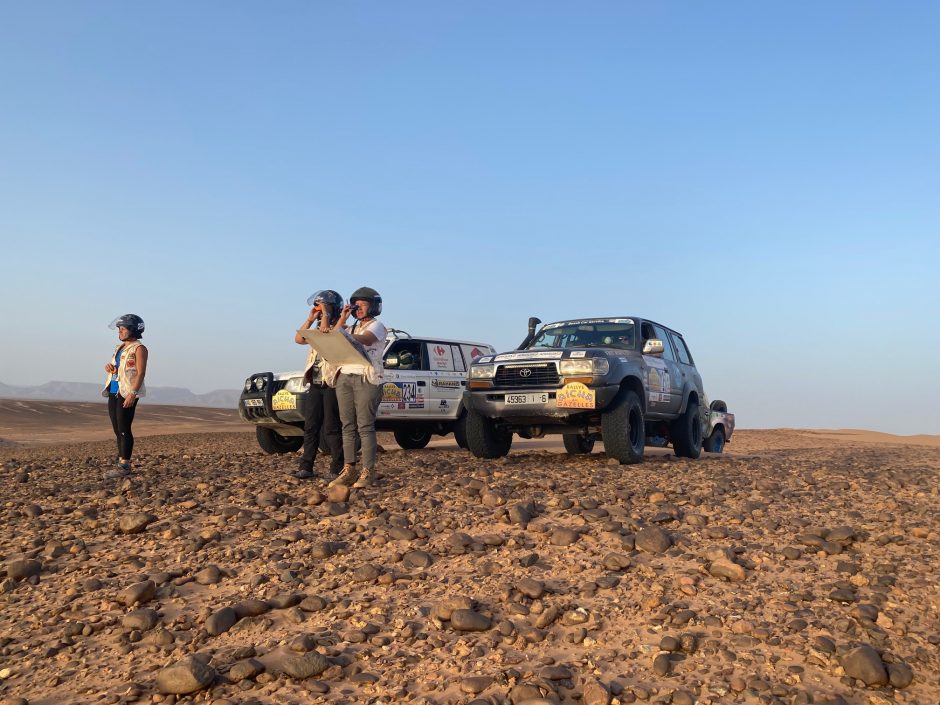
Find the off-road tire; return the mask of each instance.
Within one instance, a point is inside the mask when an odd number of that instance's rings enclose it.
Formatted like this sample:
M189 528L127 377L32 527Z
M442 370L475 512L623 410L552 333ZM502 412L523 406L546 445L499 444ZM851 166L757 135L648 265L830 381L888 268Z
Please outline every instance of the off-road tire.
M728 410L726 402L722 400L715 400L710 403L710 410L723 413L727 413Z
M690 400L687 405L686 410L672 425L672 434L673 448L676 456L694 459L699 458L701 454L703 437L703 430L697 402Z
M466 436L468 448L475 457L479 458L492 459L506 456L509 452L512 442L512 433L498 428L493 421L468 408L466 422Z
M643 408L638 396L633 390L622 390L618 399L610 409L602 414L602 437L607 457L616 459L622 464L636 464L642 462L645 443L645 422Z
M428 428L422 426L414 425L412 426L405 426L394 430L394 437L397 443L401 448L410 450L423 448L427 446L431 439L432 433Z
M303 444L303 436L282 436L272 429L266 427L256 426L256 437L261 448L268 454L282 454L295 452L301 448Z
M454 426L453 430L454 438L459 448L468 449L467 432L467 411L462 411Z
M577 455L590 454L593 450L595 443L594 438L588 438L580 434L563 434L563 441L566 452L570 455Z
M703 444L703 450L714 453L722 453L726 441L724 429L720 426L716 426L710 435L705 440Z

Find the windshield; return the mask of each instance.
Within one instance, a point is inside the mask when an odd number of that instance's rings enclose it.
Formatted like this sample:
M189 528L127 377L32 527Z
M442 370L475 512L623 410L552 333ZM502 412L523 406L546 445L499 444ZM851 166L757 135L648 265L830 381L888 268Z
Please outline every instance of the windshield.
M634 321L627 319L617 319L609 321L558 323L546 325L526 349L609 347L630 350L635 349Z

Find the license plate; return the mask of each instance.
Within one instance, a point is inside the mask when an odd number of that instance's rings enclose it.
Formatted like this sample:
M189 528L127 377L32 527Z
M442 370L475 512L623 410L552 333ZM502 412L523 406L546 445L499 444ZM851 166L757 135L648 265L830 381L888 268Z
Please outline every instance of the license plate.
M264 407L264 399L244 399L243 402L245 407Z
M528 393L526 394L509 394L505 395L505 403L508 405L545 404L549 402L549 393Z

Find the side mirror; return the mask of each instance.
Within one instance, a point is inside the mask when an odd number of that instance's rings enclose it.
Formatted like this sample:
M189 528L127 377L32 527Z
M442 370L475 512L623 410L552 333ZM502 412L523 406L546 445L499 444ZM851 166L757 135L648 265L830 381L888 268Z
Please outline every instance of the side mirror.
M645 343L642 351L644 355L661 355L664 350L664 345L662 340L656 339L648 339Z
M387 356L384 361L384 367L388 369L389 368L398 368L400 364L400 360L399 355L396 353Z

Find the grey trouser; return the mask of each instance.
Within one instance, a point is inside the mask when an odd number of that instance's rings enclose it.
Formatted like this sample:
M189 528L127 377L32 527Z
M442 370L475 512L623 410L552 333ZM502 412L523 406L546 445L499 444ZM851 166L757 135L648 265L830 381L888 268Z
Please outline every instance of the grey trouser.
M336 381L336 392L342 426L344 456L346 464L354 464L356 456L356 440L357 432L361 441L362 461L365 468L375 468L377 445L375 426L376 413L382 397L382 386L369 384L361 374L340 374Z

